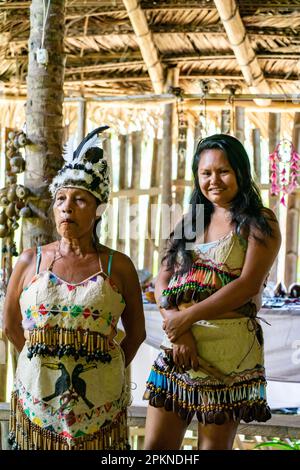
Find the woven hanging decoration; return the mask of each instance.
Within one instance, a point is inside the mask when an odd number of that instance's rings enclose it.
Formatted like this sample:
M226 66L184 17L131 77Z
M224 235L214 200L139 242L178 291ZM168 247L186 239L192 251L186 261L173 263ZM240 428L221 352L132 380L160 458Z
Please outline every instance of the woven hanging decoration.
M300 175L300 157L291 141L287 139L282 139L277 145L273 153L269 155L270 169L271 193L272 196L277 196L281 194L280 203L286 206L285 197L296 189L299 185L298 178Z

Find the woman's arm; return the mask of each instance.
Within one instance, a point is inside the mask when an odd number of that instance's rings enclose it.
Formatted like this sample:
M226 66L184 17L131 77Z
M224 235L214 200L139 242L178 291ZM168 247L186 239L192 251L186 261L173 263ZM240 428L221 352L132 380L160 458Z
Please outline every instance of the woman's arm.
M174 315L168 315L164 322L164 327L170 340L173 341L192 326L196 322L200 320L206 320L222 318L222 314L235 310L258 294L277 255L281 244L281 237L278 223L274 215L274 219L267 219L273 231L273 236L271 237L264 235L256 229L251 229L248 241L248 247L242 272L240 277L223 287L206 299ZM255 240L254 235L263 239L264 243L259 242Z
M3 313L4 332L7 337L13 344L20 353L25 343L24 332L21 324L22 318L19 302L19 298L23 289L24 281L27 272L35 256L34 251L31 249L24 251L20 256L14 268L9 281L6 294Z
M121 342L121 346L124 352L125 358L125 366L127 367L131 362L135 356L139 347L146 338L145 323L141 291L139 280L136 270L131 260L125 255L117 252L114 256L116 257L116 261L122 269L121 278L122 276L122 291L126 306L122 314L121 319L126 335Z
M175 340L173 343L173 361L178 366L183 366L188 370L191 366L194 370L198 370L198 362L196 342L191 331L187 331ZM167 310L159 307L162 293L168 286L171 277L174 274L166 269L166 263L163 262L158 274L155 285L155 298L163 319L167 318L179 311L176 307Z
M169 312L169 314L173 311L178 311L178 308L174 307L170 309L166 310L166 309L160 307L160 303L162 295L162 292L166 289L167 289L169 282L173 274L172 272L167 270L166 263L167 262L163 261L161 266L155 283L155 299L158 307L163 318L164 319L167 314L166 312Z

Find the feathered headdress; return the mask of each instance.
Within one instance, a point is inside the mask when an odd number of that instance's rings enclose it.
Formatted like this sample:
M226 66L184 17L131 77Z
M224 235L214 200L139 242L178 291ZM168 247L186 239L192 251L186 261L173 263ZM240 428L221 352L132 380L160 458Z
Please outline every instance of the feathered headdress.
M107 162L103 157L103 151L98 134L109 128L109 126L101 126L90 133L85 137L74 152L69 142L64 148L63 157L66 163L54 178L49 188L53 198L60 187L74 187L86 190L93 194L101 203L107 203L110 191L109 188L110 183L109 176L109 171Z

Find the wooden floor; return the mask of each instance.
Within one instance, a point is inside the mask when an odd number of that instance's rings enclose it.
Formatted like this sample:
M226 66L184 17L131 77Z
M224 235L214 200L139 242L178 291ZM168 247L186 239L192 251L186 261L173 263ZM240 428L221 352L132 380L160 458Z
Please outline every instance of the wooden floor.
M257 443L268 440L271 438L276 437L283 440L288 439L300 439L300 415L285 415L273 414L272 418L266 423L241 423L238 428L238 432L235 441L234 448L243 450L248 449L252 449ZM131 445L133 449L141 449L143 448L146 407L142 407L130 406L128 414L128 422L130 429L130 433ZM9 403L0 403L0 449L4 450L7 449L7 441L9 417ZM197 444L197 421L195 418L191 423L185 437L183 444L183 448L196 448Z

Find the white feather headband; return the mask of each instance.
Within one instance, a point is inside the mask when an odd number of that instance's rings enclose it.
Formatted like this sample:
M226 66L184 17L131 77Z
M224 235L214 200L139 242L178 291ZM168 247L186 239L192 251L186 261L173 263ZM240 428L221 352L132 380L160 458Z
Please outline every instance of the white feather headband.
M110 186L109 169L106 161L103 157L103 152L98 134L109 128L109 126L103 126L94 130L86 136L75 151L73 152L70 145L64 146L63 157L66 163L54 178L48 189L54 198L58 189L62 187L74 187L86 190L93 194L99 200L99 204L108 202L110 190Z

